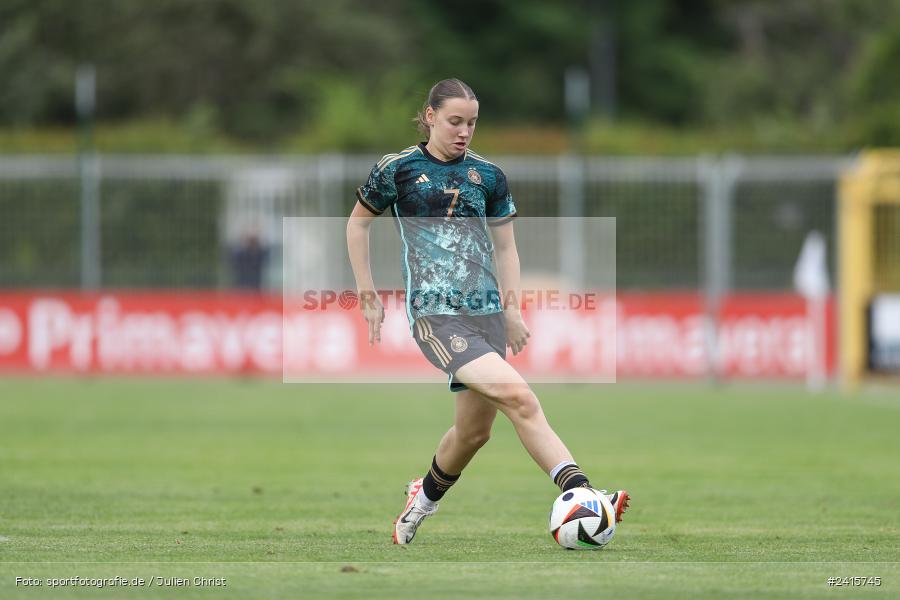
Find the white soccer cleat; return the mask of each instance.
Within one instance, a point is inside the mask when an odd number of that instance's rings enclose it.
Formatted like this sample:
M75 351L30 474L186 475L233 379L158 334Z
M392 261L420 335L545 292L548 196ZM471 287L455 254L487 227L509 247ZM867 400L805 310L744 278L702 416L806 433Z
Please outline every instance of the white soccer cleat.
M621 522L623 519L622 515L629 506L630 497L627 491L623 490L619 490L613 493L609 493L605 490L595 490L595 491L606 496L614 508L616 517L616 523Z
M421 522L427 517L438 511L438 505L435 504L433 509L426 510L415 504L416 495L422 493L423 478L418 478L408 483L406 491L407 495L407 502L404 509L394 522L394 531L392 535L394 544L407 544L412 541Z

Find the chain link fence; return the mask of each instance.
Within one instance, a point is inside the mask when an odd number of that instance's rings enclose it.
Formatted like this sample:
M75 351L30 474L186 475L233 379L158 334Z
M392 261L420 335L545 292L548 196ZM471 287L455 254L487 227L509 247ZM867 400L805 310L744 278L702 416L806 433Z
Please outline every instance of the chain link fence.
M282 217L346 217L355 204L355 188L363 182L378 157L323 155L292 159L109 156L83 158L30 156L0 158L0 287L171 288L228 288L236 283L231 253L249 237L256 237L268 251L262 285L275 291L281 287ZM494 157L507 174L520 215L530 217L616 217L618 289L706 289L716 294L730 289L781 290L791 287L793 266L808 231L819 230L827 240L832 277L836 253L836 181L853 160L845 157L770 157L622 158L554 156L550 157ZM594 244L576 231L555 230L519 243L524 272L546 254L563 257L559 268L575 280L590 286ZM327 256L336 269L346 270L346 256ZM392 252L391 246L383 245L372 252Z

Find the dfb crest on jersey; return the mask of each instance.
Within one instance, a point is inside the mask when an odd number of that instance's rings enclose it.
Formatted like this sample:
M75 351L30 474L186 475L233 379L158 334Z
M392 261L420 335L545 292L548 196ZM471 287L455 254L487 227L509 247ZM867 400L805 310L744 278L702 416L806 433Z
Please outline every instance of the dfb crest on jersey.
M479 172L474 168L469 168L467 175L469 180L476 185L480 185L482 182L482 178Z
M465 338L455 335L450 338L450 346L453 351L457 353L464 352L468 348L468 344Z

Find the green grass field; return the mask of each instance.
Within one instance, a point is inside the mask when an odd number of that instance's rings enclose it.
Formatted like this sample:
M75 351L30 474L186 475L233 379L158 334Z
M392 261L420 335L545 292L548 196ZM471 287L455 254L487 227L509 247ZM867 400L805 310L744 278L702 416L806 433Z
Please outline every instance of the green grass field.
M452 419L452 399L442 386L301 386L262 381L3 379L0 392L0 597L374 597L415 593L415 597L544 597L578 593L625 597L840 597L858 593L900 595L900 398L886 393L844 397L833 393L810 397L801 388L749 386L716 389L684 385L538 386L547 415L596 485L628 488L635 499L612 543L601 552L566 552L555 545L546 530L547 513L557 492L520 446L510 425L499 417L493 437L408 548L390 544L391 521L402 506L404 482L427 469L435 444ZM48 578L87 577L225 577L228 587L49 587ZM879 576L881 587L828 587L830 577ZM16 587L16 577L41 578L42 587Z

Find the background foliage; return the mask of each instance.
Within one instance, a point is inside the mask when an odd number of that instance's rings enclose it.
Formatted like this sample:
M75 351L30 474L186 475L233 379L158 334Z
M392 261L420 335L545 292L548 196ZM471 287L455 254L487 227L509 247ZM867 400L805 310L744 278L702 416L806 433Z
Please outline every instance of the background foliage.
M182 151L277 150L281 151L378 150L406 144L415 135L410 120L434 80L450 76L465 78L480 95L485 132L479 147L505 151L554 151L567 148L562 77L567 66L582 66L594 76L594 115L583 129L585 149L610 152L692 152L708 150L840 150L900 142L900 0L785 0L781 2L708 0L579 0L555 3L538 0L463 0L451 3L414 0L247 1L241 0L90 0L3 0L0 4L0 149L9 152L28 150L70 150L74 144L73 78L77 65L88 62L97 65L100 149Z

